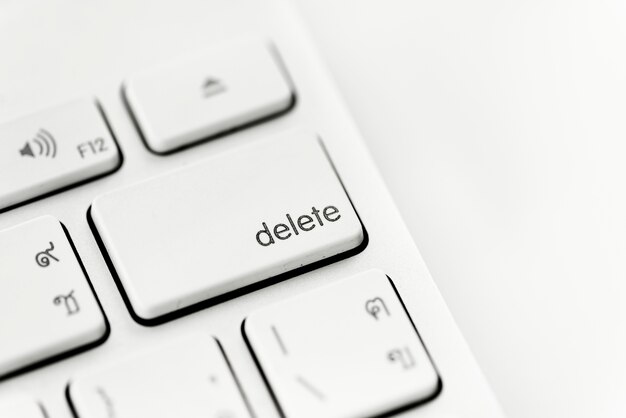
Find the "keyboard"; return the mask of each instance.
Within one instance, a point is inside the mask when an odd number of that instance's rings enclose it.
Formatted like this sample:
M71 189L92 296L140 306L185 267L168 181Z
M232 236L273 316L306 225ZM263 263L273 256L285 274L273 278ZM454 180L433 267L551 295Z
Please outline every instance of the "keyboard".
M438 292L355 127L292 5L287 1L184 1L176 2L118 1L94 4L26 0L0 4L0 45L7 58L0 73L0 291L4 296L0 308L0 417L39 418L242 417L502 417L500 408Z

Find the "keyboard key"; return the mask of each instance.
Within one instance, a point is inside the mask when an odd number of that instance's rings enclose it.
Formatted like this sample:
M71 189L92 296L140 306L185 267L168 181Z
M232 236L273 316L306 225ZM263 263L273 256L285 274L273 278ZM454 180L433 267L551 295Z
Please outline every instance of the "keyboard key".
M270 46L258 40L228 44L201 55L192 56L136 74L125 82L125 97L145 141L150 149L157 153L167 153L190 144L234 129L287 110L293 105L293 93L289 83L278 64Z
M124 359L113 365L89 372L82 373L71 380L69 387L69 398L77 418L114 417L119 418L154 417L217 418L238 418L251 417L234 377L217 341L207 334L197 334L178 339L173 343L145 353Z
M244 322L244 335L285 417L337 418L377 416L424 401L435 396L441 387L438 376L411 321L390 281L381 271L372 270L262 309L250 315Z
M83 99L56 107L0 125L0 210L37 198L55 191L114 171L121 163L121 156L117 146L95 102L90 99Z
M23 395L19 395L9 398L0 398L0 417L13 418L48 418L42 406L32 399Z
M91 207L92 220L116 271L137 321L152 323L155 319L180 309L213 298L303 266L352 250L364 244L364 231L351 203L318 140L311 134L295 133L267 141L262 141L189 167L98 197Z
M108 325L84 272L61 224L51 216L44 216L0 232L0 294L4 295L0 310L0 377L59 355L101 342L108 335Z

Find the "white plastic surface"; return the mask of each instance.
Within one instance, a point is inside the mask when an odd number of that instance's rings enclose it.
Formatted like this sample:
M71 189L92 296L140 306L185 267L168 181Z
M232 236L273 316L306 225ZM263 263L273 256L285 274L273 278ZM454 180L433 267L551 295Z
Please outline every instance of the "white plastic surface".
M203 53L187 57L167 60L165 64L132 75L125 84L125 94L134 116L149 147L156 152L163 153L285 110L291 105L292 91L267 43L257 37L244 41L228 42Z
M626 163L626 24L625 0L538 0L522 1L474 0L416 1L344 0L294 0L333 76L434 279L477 360L510 418L596 417L626 417L626 239Z
M21 394L19 395L13 395L2 398L0 398L0 417L7 418L47 418L40 406L37 402L26 395Z
M82 99L65 104L51 107L45 110L0 125L0 209L2 209L114 170L119 165L121 158L118 149L93 99Z
M371 270L253 312L246 320L244 331L285 416L301 418L354 418L380 415L424 400L435 395L439 389L438 376L412 324L386 275L381 270Z
M317 138L311 133L294 132L234 150L225 155L98 197L92 205L91 216L109 254L136 314L143 319L152 319L199 302L355 248L364 241L364 231L352 206Z
M0 294L4 296L0 309L0 375L2 375L83 345L94 342L103 337L107 330L105 320L60 223L52 217L45 216L0 232Z
M217 341L207 333L189 335L174 342L163 342L161 346L142 353L135 353L109 365L101 365L96 369L83 371L72 378L69 392L71 401L78 418L127 418L150 417L221 418L251 418L245 402L220 348Z
M372 268L379 268L392 278L442 378L443 390L435 399L398 415L402 417L431 418L447 416L492 418L501 416L500 409L431 278L361 138L289 0L264 1L238 0L223 2L208 0L183 0L172 2L129 0L89 3L61 0L19 0L0 3L0 49L15 59L3 60L0 81L0 120L8 120L69 98L92 94L100 98L124 155L124 166L113 175L0 214L0 228L6 228L49 212L68 227L111 325L111 336L102 346L37 370L0 382L0 396L21 391L39 400L53 418L72 418L65 396L65 389L70 377L99 364L107 364L127 354L147 349L203 329L219 338L256 416L274 418L279 415L241 335L240 323L252 311ZM86 211L97 196L199 162L247 144L255 144L290 130L303 128L321 135L368 234L369 242L364 252L156 327L139 326L130 316L86 220ZM121 98L120 87L128 75L159 64L166 59L194 53L250 32L259 33L275 43L298 96L296 106L283 116L164 157L149 152L139 137ZM390 141L394 137L384 134L379 139Z

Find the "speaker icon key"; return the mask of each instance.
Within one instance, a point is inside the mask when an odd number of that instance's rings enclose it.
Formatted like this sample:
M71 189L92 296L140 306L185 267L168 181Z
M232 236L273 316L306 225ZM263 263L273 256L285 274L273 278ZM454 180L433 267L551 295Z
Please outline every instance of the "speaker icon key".
M0 123L0 211L59 191L113 172L121 165L122 157L114 137L95 98L90 96L41 110L11 121ZM94 147L97 152L84 159L77 149L83 142L95 142ZM4 279L0 273L0 282Z
M26 141L25 145L19 150L20 156L24 157L37 158L41 157L44 158L55 158L57 153L57 147L56 140L50 132L44 129L40 129L34 137L30 141Z

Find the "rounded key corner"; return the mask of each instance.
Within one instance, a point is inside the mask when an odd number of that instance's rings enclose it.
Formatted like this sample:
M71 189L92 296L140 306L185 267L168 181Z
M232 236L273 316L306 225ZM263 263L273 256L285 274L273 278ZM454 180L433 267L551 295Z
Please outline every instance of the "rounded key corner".
M87 220L90 220L92 216L92 208L95 202L99 197L98 195L91 203L88 207L86 213Z
M130 308L131 315L134 321L141 325L150 327L162 324L174 318L170 318L167 314L155 315L151 315L144 313L138 313L137 309L133 305L132 307L132 302L129 302L131 307Z
M132 116L133 115L130 111L132 107L132 88L130 87L132 84L132 77L128 77L122 81L119 89L119 93L121 98L124 105Z
M358 245L356 247L361 249L361 252L369 243L369 235L365 227L359 218L360 227L361 227L360 241ZM356 214L356 209L355 212Z
M126 308L128 308L129 314L133 320L134 321L138 324L145 327L153 327L161 324L165 322L167 322L167 320L162 320L158 317L153 319L147 319L140 316L136 314L136 313L130 306Z
M277 45L270 37L265 38L263 43L266 48L277 66L287 85L291 93L292 98L292 102L289 106L294 106L296 101L296 91L295 84L291 76L287 66L279 49Z
M399 407L390 411L386 412L380 415L375 418L384 418L391 417L396 415L419 407L430 402L434 401L440 394L443 390L443 381L435 369L436 377L436 381L433 387L431 392L426 394L418 399L405 405Z
M348 258L356 255L362 253L366 249L369 244L370 239L367 230L359 218L355 208L353 206L353 209L356 214L359 221L361 233L360 236L360 241L355 246L348 250L343 253L337 254L344 258Z
M224 351L221 343L219 339L214 335L208 332L205 332L205 336L208 336L210 339L212 341L219 347L221 351Z
M96 297L99 307L100 305L100 310L102 317L103 323L103 327L101 335L98 339L94 340L93 347L96 347L105 343L109 339L111 332L111 326L109 321L103 309L101 308L99 300Z
M123 100L127 100L128 80L129 79L126 79L122 81L119 88L119 93L122 99Z
M112 138L117 150L116 157L115 165L108 171L103 173L100 177L93 179L95 180L106 177L115 173L121 169L124 164L124 155L114 135L111 132L111 138Z
M242 321L240 326L241 334L243 338L245 343L248 345L250 344L249 341L247 325L249 325L249 316L246 316Z
M434 400L438 397L443 390L443 381L440 376L434 365L432 365L436 378L434 386L432 387L432 391L428 392L418 400L408 405L407 405L406 409L410 409L418 407Z
M289 97L284 108L273 115L274 116L270 115L269 118L272 119L289 113L295 108L299 101L299 98L294 86L290 79L285 75L288 81L287 82L290 92Z
M201 138L183 146L181 146L170 148L166 148L160 149L153 144L143 132L142 128L137 128L143 143L149 152L157 156L165 157L187 149L201 144L217 137L217 136L206 138Z
M162 324L176 318L173 316L177 311L170 313L160 315L152 316L147 315L143 316L137 311L130 300L128 295L125 290L122 283L119 281L119 277L115 274L115 280L117 284L123 300L132 319L138 324L142 326L149 327L153 327Z
M102 310L103 319L105 326L102 335L97 339L91 341L84 344L59 353L19 368L0 375L0 382L24 374L31 372L36 370L84 353L101 345L108 340L111 332L110 325L103 311Z
M67 400L68 400L69 403L71 398L71 393L75 378L74 377L70 377L72 378L69 378L65 386L64 392Z
M74 381L72 377L67 383L65 387L64 393L65 399L67 403L73 417L78 418L79 416L76 409L73 399L72 391L74 386Z
M102 253L103 249L101 246L101 242L93 216L93 207L96 201L97 199L98 201L99 196L92 201L92 202L87 209L85 216L86 216L87 223L95 239Z
M100 314L101 318L101 323L98 328L99 336L90 342L81 347L77 348L76 354L77 354L83 351L86 351L104 344L109 338L111 334L112 330L111 325L99 299L97 294L89 278L85 272L85 278L91 291L94 298ZM82 261L78 261L81 265L82 268ZM70 356L74 353L69 353Z
M86 213L88 221L92 222L95 227L95 218L94 213L98 213L98 209L99 203L104 195L97 195L93 200L87 209Z
M432 393L426 398L425 398L423 402L427 402L433 400L438 397L443 390L444 385L443 384L443 380L440 375L437 369L433 367L436 374L436 385Z
M103 108L102 107L102 103L100 99L95 95L96 94L89 96L90 101L99 109Z
M158 156L165 156L172 152L162 152L153 148L149 142L140 123L133 106L132 93L129 80L128 79L123 81L120 87L120 95L124 109L125 109L139 138L147 150L151 153Z

